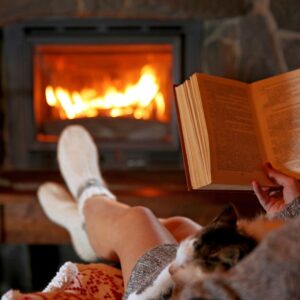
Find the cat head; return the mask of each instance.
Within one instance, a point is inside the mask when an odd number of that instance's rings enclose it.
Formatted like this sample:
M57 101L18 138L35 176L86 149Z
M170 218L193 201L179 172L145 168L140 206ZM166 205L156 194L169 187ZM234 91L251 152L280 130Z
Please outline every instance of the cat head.
M195 237L193 245L194 249L193 258L196 264L198 264L204 272L212 272L217 270L222 271L226 271L235 265L256 246L256 240L240 231L237 226L238 215L234 206L230 204L210 223L199 232Z
M176 258L169 268L169 271L176 285L201 279L209 273L214 272L222 272L227 270L235 265L256 246L256 241L251 237L246 235L238 229L237 224L238 215L235 208L232 204L228 206L215 218L208 225L204 227L194 236L185 240L179 245Z

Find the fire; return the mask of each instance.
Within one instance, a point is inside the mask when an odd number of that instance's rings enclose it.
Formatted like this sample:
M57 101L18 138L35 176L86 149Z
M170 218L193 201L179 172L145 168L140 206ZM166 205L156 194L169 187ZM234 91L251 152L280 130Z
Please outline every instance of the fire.
M79 91L75 90L71 91L63 87L59 86L55 87L51 86L47 86L45 92L47 104L52 107L56 108L61 119L70 119L99 116L122 117L133 117L137 119L143 119L148 120L154 118L161 121L167 121L166 106L164 96L160 89L154 69L151 66L147 65L142 68L139 80L133 85L128 84L123 90L119 90L111 84L104 94L100 96L96 89L84 89Z

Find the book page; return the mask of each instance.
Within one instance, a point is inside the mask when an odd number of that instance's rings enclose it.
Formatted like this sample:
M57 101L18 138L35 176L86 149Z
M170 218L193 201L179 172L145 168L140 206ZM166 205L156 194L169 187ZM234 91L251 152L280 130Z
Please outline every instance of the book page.
M299 178L300 172L300 70L290 72L269 78L252 84L252 95L262 139L268 159L275 167L284 172Z
M225 184L241 184L250 185L252 180L256 179L266 183L268 181L262 172L261 150L257 139L253 116L253 110L250 98L250 90L248 84L233 80L202 74L197 74L197 78L205 112L206 119L212 155L213 182Z

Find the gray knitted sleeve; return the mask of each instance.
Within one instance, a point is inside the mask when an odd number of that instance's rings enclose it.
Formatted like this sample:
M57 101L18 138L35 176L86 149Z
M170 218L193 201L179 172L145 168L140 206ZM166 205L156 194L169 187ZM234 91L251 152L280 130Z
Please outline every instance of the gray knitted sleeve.
M151 286L157 277L164 268L175 258L177 249L177 245L173 244L162 244L150 250L141 257L137 262L132 272L124 295L122 300L126 300L130 294L135 292L140 295L147 287Z
M294 218L300 214L300 196L299 196L292 202L285 207L285 209L276 215L275 214L275 218L284 219Z

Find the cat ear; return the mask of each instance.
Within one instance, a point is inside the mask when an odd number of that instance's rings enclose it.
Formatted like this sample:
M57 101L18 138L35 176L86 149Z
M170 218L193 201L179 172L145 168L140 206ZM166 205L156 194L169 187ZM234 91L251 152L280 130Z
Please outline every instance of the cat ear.
M220 251L219 255L219 259L220 259L222 263L231 267L235 265L239 261L240 257L240 249L237 249L239 248L232 246L234 247L229 247Z
M238 214L236 209L234 205L230 203L227 207L225 207L221 213L211 222L214 223L220 223L235 227L238 218Z

